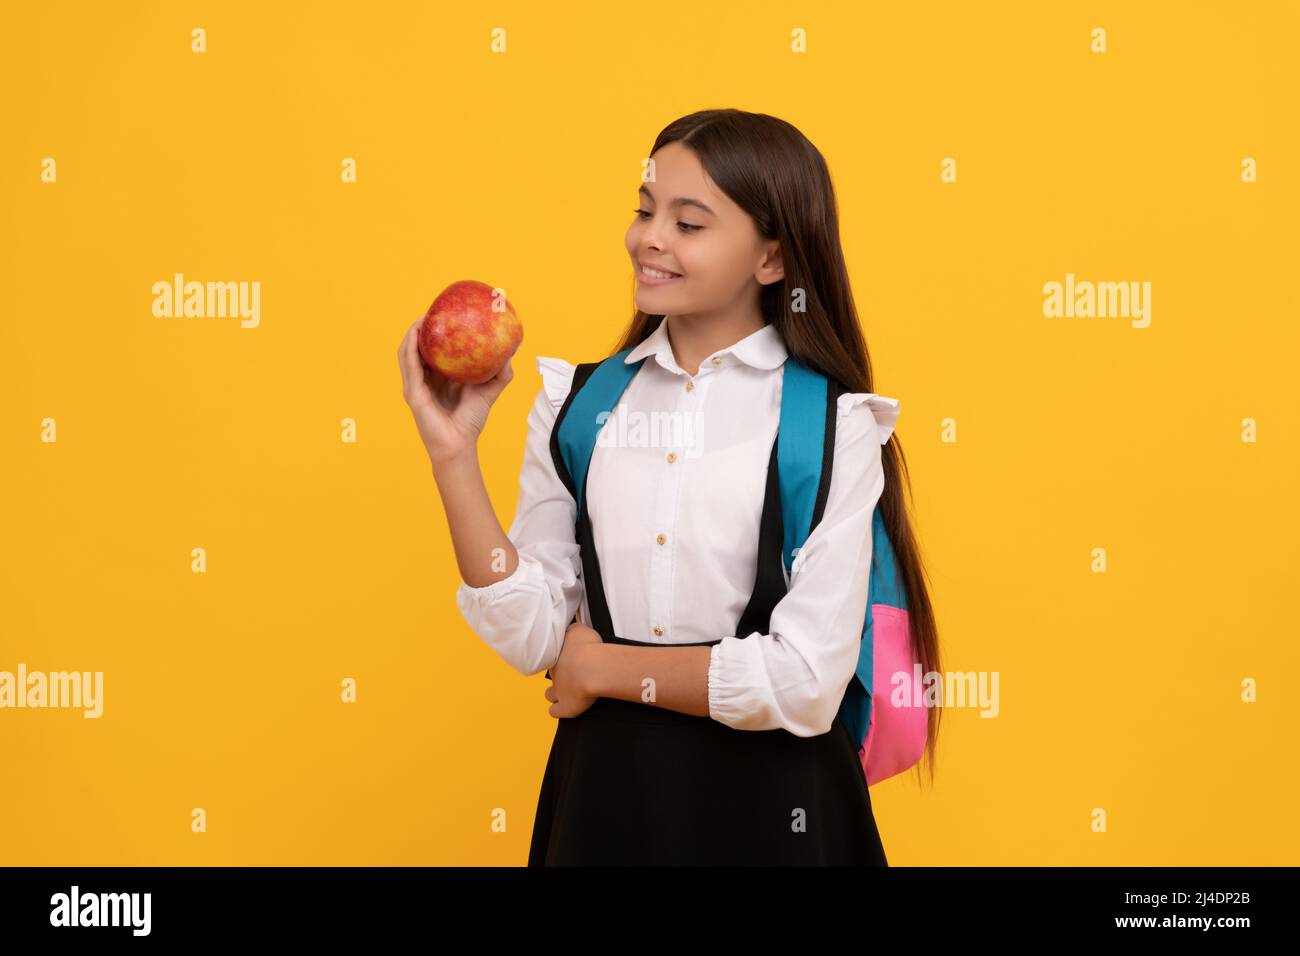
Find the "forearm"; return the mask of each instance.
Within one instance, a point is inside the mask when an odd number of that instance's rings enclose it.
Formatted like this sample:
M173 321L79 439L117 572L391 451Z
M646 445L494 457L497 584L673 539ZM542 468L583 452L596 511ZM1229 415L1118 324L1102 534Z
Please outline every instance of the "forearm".
M443 504L460 573L465 583L471 587L483 587L505 578L514 572L518 564L517 550L506 534L493 508L484 482L475 447L463 455L434 465L433 473Z
M584 664L589 694L643 703L696 716L709 716L708 677L711 646L670 647L644 647L603 642L585 648L589 656Z

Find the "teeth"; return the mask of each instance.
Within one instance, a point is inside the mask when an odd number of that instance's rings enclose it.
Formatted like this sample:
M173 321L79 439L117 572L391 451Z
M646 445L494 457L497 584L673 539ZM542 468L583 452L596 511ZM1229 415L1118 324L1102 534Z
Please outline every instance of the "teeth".
M665 279L676 277L675 274L661 272L641 265L641 272L649 277Z

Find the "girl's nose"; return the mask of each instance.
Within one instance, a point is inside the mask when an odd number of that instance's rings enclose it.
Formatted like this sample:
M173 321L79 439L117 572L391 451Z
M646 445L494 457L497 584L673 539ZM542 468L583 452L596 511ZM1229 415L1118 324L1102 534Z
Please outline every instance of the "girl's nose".
M653 249L661 252L666 246L661 232L665 227L660 224L658 218L652 218L652 220L646 223L641 238L642 251Z
M642 254L650 253L656 258L662 257L666 248L666 243L662 240L658 234L648 231L642 238L640 246L640 250Z

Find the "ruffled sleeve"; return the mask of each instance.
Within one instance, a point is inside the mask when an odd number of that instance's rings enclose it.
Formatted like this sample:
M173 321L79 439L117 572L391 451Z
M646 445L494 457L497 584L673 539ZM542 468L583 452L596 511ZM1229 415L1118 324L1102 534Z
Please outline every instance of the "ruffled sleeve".
M561 408L571 389L575 366L560 358L537 356L537 368L543 380L543 387L548 398L556 412Z
M838 397L838 414L837 423L842 423L853 408L865 402L869 405L878 427L881 445L886 444L894 430L899 411L900 403L898 399L882 396L875 393L845 393Z

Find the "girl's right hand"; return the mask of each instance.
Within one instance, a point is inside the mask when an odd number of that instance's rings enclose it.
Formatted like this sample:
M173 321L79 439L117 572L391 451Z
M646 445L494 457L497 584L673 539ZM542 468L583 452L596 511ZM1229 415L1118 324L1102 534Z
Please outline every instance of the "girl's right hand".
M428 366L419 353L418 333L423 320L422 316L408 330L399 348L398 358L403 380L403 396L413 414L420 436L433 464L446 461L473 449L485 425L490 407L514 376L510 358L493 380L477 385L465 385L452 381Z

